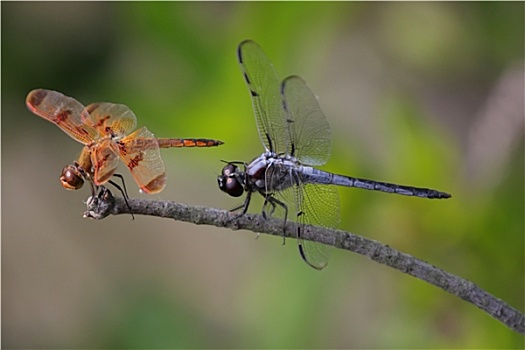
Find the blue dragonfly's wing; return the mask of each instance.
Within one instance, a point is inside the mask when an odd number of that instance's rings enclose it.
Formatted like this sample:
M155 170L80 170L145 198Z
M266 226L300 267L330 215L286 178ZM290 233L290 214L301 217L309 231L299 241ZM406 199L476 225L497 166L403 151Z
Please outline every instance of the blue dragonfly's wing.
M285 120L285 116L281 99L280 88L280 81L275 71L271 62L262 49L254 42L250 40L246 40L239 44L238 49L238 58L247 85L251 96L257 126L260 138L268 151L279 153L287 153L290 146L290 141Z
M281 91L283 106L286 116L286 122L292 149L291 148L290 154L298 159L302 164L314 166L324 165L329 159L331 152L331 132L329 124L326 118L320 108L317 99L307 86L303 79L297 76L290 76L283 81L281 85Z

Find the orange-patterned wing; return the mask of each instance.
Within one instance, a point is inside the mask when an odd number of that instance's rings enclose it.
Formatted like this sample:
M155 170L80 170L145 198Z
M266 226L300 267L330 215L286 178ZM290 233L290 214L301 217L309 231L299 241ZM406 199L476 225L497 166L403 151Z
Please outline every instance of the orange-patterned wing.
M74 98L68 97L58 92L49 90L37 89L30 92L26 99L26 104L29 110L35 114L55 124L73 138L83 144L87 144L99 138L97 130L92 127L93 123L88 113L84 110L84 106Z
M119 163L119 159L118 155L119 151L119 147L113 140L106 138L94 144L91 148L91 160L93 167L93 179L96 185L102 185L108 181L114 173Z
M126 106L121 104L105 103L94 103L85 107L86 112L90 115L94 123L94 128L102 135L113 137L123 137L131 133L136 127L136 117L132 111Z
M121 157L124 162L129 169L136 182L142 191L146 193L153 194L160 192L165 187L166 177L164 164L160 155L160 150L157 141L154 136L145 126L117 142Z

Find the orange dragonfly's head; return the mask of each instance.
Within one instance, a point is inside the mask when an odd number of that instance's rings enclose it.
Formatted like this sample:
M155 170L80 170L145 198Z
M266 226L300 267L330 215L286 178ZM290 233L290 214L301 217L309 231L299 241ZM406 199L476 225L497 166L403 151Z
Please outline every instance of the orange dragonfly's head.
M79 167L74 165L68 165L63 168L61 175L59 179L63 187L69 190L78 190L83 186L84 182L84 177L83 173Z

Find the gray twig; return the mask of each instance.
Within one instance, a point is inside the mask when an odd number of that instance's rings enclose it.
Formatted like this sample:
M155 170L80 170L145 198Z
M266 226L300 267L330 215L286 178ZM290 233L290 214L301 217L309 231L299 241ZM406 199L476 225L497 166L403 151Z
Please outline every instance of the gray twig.
M304 235L306 239L326 244L336 238L335 247L351 251L365 256L378 263L383 264L420 279L440 288L473 304L518 333L525 334L525 315L516 309L482 289L475 284L469 281L442 270L428 263L373 240L354 234L339 230L310 226L305 228ZM233 220L236 215L228 211L197 206L189 206L171 201L136 199L128 199L126 204L123 198L114 198L108 190L104 189L99 195L89 198L87 202L88 209L83 216L101 220L109 215L129 214L132 212L136 214L155 216L193 223L199 225L203 224L229 228L234 230L243 229L266 234L283 236L283 222L276 219L264 219L262 215L246 214ZM284 233L285 237L295 237L292 223L288 223L285 227Z

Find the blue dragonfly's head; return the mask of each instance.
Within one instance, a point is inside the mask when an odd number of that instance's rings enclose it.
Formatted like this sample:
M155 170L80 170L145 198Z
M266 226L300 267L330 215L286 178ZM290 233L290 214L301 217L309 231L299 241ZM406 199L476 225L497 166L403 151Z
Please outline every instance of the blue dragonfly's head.
M217 178L218 183L220 190L234 197L240 197L244 192L245 187L244 184L245 172L240 169L235 163L228 162L223 168L221 174Z

